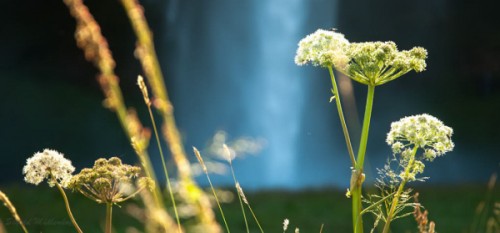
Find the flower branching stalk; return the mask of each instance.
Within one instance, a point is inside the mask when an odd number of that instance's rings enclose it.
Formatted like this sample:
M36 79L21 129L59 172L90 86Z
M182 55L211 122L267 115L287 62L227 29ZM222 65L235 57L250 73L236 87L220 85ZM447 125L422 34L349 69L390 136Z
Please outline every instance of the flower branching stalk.
M450 151L454 148L454 143L450 140L453 133L452 128L446 126L438 119L427 114L423 114L407 117L405 117L398 121L391 124L391 129L387 136L386 140L395 154L400 154L399 163L405 169L398 175L399 181L399 185L388 211L386 221L383 229L383 233L388 233L390 229L390 225L395 216L395 212L400 200L401 195L407 182L413 181L417 180L417 175L423 173L425 166L423 161L433 161L436 157L441 156ZM417 156L418 149L424 150L422 154Z
M106 222L105 233L111 233L112 227L112 205L126 201L145 189L153 190L154 186L154 182L148 177L140 177L141 171L140 167L123 164L121 160L115 156L109 159L100 158L96 160L92 168L83 168L80 173L72 177L68 187L79 192L88 198L100 204L106 204Z
M68 215L73 225L78 233L83 233L76 221L71 211L68 199L63 188L67 188L72 177L72 174L75 169L72 165L71 161L65 158L64 155L54 150L46 149L44 151L35 153L32 157L28 158L27 163L23 168L24 180L28 183L38 185L46 179L49 187L57 187L63 197Z
M307 36L299 42L299 47L294 61L299 65L304 65L310 63L315 66L319 66L328 69L332 80L333 91L352 165L352 174L348 196L352 196L352 215L353 227L358 233L363 233L363 225L361 217L362 207L361 201L362 187L365 177L363 172L374 97L375 87L389 82L413 70L417 72L424 71L426 66L425 60L428 52L420 46L407 51L398 51L395 42L373 42L351 43L340 33L320 29ZM337 89L332 67L356 81L368 86L362 132L357 156L355 159L347 128L345 124L339 93Z

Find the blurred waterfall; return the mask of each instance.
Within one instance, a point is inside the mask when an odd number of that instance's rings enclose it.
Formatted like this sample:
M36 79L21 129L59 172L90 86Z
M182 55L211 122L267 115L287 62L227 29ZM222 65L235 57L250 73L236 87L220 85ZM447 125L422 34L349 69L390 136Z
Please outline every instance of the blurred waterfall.
M176 44L167 48L172 57L167 63L173 70L170 75L174 77L169 85L176 87L171 92L176 109L177 118L185 137L186 147L193 145L202 148L217 130L225 130L232 138L244 136L263 138L266 142L264 149L258 155L236 161L235 168L240 182L247 188L301 188L311 180L315 180L314 185L331 184L335 173L331 167L320 165L325 162L333 164L331 155L325 161L326 151L331 150L332 144L314 145L304 146L303 137L311 132L319 132L308 139L329 138L330 132L326 131L324 125L314 123L304 128L303 123L311 119L304 119L305 112L312 108L323 111L327 108L316 106L317 100L311 100L311 82L324 81L328 79L312 78L310 70L295 66L294 58L299 40L319 27L331 28L333 3L313 2L302 0L243 1L216 0L209 2L185 2L171 1L169 12L177 12L175 17L166 17L171 34L166 38ZM232 183L230 176L216 176L218 183L228 185ZM328 168L320 173L325 176L318 179L316 167ZM319 9L323 18L309 14ZM323 104L327 104L328 96L321 96ZM330 118L329 114L319 114L319 118ZM301 163L305 161L309 170L305 171ZM329 95L328 88L324 88L324 94Z
M299 72L295 72L295 65L293 61L298 42L303 36L301 32L305 20L308 4L303 0L275 0L273 1L258 1L257 6L259 14L255 21L255 32L257 36L258 46L256 50L260 57L257 61L256 86L254 93L248 96L249 100L260 105L261 112L255 112L253 119L256 125L262 128L262 134L268 141L268 147L265 154L266 160L264 164L265 181L264 186L276 186L291 187L297 180L297 172L300 168L297 163L298 152L297 147L300 141L300 128L301 114L303 110L304 88L304 79Z

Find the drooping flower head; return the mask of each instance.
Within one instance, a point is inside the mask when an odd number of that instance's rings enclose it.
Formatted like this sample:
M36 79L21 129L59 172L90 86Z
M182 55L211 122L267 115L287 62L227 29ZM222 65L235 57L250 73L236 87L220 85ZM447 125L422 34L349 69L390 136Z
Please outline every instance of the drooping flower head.
M349 57L349 61L345 69L339 69L339 70L358 82L368 85L377 86L393 80L413 70L420 72L425 70L426 66L427 51L421 47L415 47L410 50L398 51L396 44L391 41L386 42L373 42L351 43L347 51L347 56Z
M23 168L24 180L28 183L37 185L46 179L50 187L53 187L57 183L63 187L67 187L69 180L70 180L75 169L72 165L70 160L66 159L62 154L54 150L46 149L42 152L35 153L32 157L27 160L27 164Z
M398 121L391 124L391 129L387 136L386 142L392 147L394 153L402 153L402 155L407 154L408 148L415 146L424 150L424 157L428 160L433 160L434 158L452 150L455 144L450 140L453 133L453 129L445 125L439 119L427 114L422 114L403 118Z
M140 191L141 189L148 188L152 189L153 183L148 177L139 177L141 170L139 167L125 164L117 157L113 157L108 159L101 158L95 161L93 168L83 168L80 173L74 176L69 183L70 188L80 191L85 196L99 203L116 203L124 201L128 199ZM131 188L134 184L137 180L137 191L130 193L127 189Z
M343 34L334 31L330 31L319 29L317 31L307 36L300 41L298 45L299 45L295 59L295 63L298 65L303 65L310 63L316 66L328 67L333 66L339 69L344 67L347 63L348 59L346 55L346 49L350 42L345 38Z

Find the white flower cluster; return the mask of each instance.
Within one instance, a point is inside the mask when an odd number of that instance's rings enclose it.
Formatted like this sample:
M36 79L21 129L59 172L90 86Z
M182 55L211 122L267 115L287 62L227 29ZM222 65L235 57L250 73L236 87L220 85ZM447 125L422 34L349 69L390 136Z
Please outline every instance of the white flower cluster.
M393 80L413 70L417 72L421 72L425 70L426 66L427 51L421 47L415 47L410 50L399 51L395 43L391 41L385 42L372 42L350 43L341 33L320 29L302 39L299 43L295 59L296 65L304 65L310 62L315 66L330 67L334 67L354 80L365 85L378 86Z
M345 38L343 34L334 31L330 31L319 29L317 31L307 36L300 41L298 45L299 46L297 52L295 59L295 63L298 65L304 65L310 62L315 66L327 67L332 66L342 70L349 60L346 54L346 50L349 45L349 41Z
M398 121L391 124L391 129L387 136L386 142L391 146L394 153L409 154L403 152L408 152L411 145L425 150L424 154L424 158L428 160L433 160L434 158L452 150L455 144L450 140L453 133L453 129L445 125L439 119L427 114L417 115L403 118Z
M63 187L67 187L69 180L70 180L75 169L72 165L70 160L66 159L62 154L54 150L46 149L42 152L35 153L32 157L27 160L27 164L23 168L23 173L25 176L24 180L28 183L37 185L46 179L50 187L53 187L57 182Z
M427 51L421 47L415 47L410 50L399 51L395 43L391 41L385 42L380 42L370 42L352 43L347 51L347 54L350 60L344 70L339 70L346 74L354 80L363 84L378 86L393 80L413 70L417 72L421 72L425 70L426 66Z

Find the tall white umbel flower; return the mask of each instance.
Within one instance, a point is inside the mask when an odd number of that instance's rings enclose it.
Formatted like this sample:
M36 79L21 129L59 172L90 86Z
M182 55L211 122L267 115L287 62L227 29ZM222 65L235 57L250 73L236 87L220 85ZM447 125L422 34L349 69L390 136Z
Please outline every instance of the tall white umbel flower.
M63 154L51 149L46 149L42 152L37 152L31 157L27 159L27 164L23 168L24 180L28 183L37 185L46 179L50 187L56 186L56 182L65 188L70 180L75 169L72 165L71 161L65 158L64 158Z

